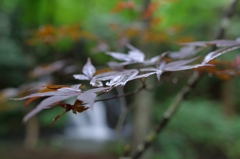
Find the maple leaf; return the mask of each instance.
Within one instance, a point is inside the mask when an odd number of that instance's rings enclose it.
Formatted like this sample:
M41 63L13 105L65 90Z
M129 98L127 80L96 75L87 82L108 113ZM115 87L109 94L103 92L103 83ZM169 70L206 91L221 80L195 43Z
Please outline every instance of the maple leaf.
M175 59L179 59L190 58L188 57L193 56L196 55L200 50L201 52L202 48L197 48L196 50L196 46L191 46L193 45L187 46L189 45L182 47L179 51L171 52L168 54L169 57Z
M119 86L124 86L127 82L132 80L135 79L135 78L139 72L137 69L128 69L130 70L115 71L103 73L99 74L95 76L94 77L90 82L90 84L94 84L99 83L100 85L104 85L101 83L104 81L110 81L105 84L110 87L115 87L121 85Z
M120 53L116 52L106 52L106 54L111 56L116 59L122 61L126 61L122 63L119 63L119 65L127 65L137 63L142 63L146 65L150 65L155 63L161 56L160 55L152 58L149 60L145 60L145 56L143 52L142 52L138 49L129 44L125 45L131 50L127 53L129 54Z
M90 107L83 106L83 102L79 100L76 100L74 104L73 105L61 102L57 104L59 105L59 106L65 109L65 111L63 113L59 114L54 118L52 123L48 126L51 126L55 124L63 115L71 110L72 110L72 111L74 114L81 113L87 110Z
M221 55L226 53L237 49L240 48L240 43L238 46L236 45L226 47L219 49L215 51L213 51L207 54L204 59L202 63L205 64Z
M191 58L193 59L181 60L175 61L167 63L164 61L163 60L158 63L156 67L157 68L144 68L140 69L140 71L147 72L146 76L154 74L158 75L157 76L158 80L160 80L160 76L161 76L163 72L167 72L178 71L186 70L196 68L203 66L211 66L208 64L202 64L187 65L189 64L196 60L198 58Z
M84 66L82 70L83 74L77 74L73 75L75 79L82 80L91 80L94 75L96 71L96 69L92 64L90 58L88 58L87 62Z
M205 47L210 45L214 45L218 47L226 47L236 45L240 45L240 39L238 38L235 40L223 40L225 39L220 40L204 41L198 41L194 42L182 43L180 44L191 46L196 46Z
M108 87L107 87L92 89L89 90L84 92L79 88L82 85L72 85L74 86L60 88L55 91L50 92L36 93L20 98L14 99L17 100L21 100L36 97L47 97L47 98L40 102L36 107L36 108L31 111L24 117L23 121L25 122L38 113L44 109L49 108L56 105L58 102L74 97L76 97L80 99L91 107L93 104L95 100L96 96L92 94L104 91L106 91L110 88ZM87 98L82 98L83 96Z

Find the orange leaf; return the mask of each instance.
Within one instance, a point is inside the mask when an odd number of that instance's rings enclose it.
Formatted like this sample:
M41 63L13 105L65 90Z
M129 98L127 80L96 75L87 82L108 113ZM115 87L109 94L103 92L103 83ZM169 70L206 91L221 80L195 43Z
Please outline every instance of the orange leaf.
M94 75L95 75L99 74L113 71L113 69L109 68L105 68L103 69L97 70Z
M59 118L63 116L67 111L64 111L63 113L56 116L53 120L53 121L49 126L49 127L54 125L59 119Z
M126 2L122 2L116 3L118 4L114 7L116 8L113 8L112 12L116 13L126 9L134 9L135 3L132 1L128 1Z
M30 103L39 98L41 97L32 97L34 98L29 98L25 103L26 108Z
M76 100L72 108L72 111L74 114L83 112L84 111L88 109L90 107L83 106L83 102L79 100Z
M57 89L65 87L71 87L68 85L46 85L48 86L44 86L46 87L38 92L41 93L54 91L57 91ZM25 103L26 108L30 103L39 98L41 97L32 97L34 98L29 98Z

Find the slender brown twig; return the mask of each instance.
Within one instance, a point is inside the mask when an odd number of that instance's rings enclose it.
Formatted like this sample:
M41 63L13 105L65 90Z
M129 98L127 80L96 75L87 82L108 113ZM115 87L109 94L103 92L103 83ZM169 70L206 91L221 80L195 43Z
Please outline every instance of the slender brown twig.
M120 98L128 96L133 95L138 93L146 87L144 85L139 88L131 92L125 93L126 94L115 95L107 98L95 100L95 102L104 101L110 100L118 98Z

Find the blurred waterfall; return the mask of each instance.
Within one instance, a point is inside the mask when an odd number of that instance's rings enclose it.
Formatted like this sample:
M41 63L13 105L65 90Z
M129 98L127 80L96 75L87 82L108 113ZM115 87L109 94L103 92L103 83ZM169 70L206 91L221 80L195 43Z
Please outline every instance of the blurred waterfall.
M115 140L117 136L116 137L116 132L108 126L106 116L107 116L104 103L100 102L94 103L94 107L80 114L77 114L69 113L69 125L64 131L65 136L68 138L73 139L78 139L91 140L100 141Z

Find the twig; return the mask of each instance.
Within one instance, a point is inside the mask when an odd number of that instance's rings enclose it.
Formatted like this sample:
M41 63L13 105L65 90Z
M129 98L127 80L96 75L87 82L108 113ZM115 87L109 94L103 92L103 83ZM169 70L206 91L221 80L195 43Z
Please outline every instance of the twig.
M138 93L142 90L146 88L145 87L143 84L143 86L135 90L134 91L119 95L115 95L111 97L106 98L97 100L95 100L95 102L104 101L110 100L118 98L127 97L125 96L133 95Z
M131 159L138 159L147 149L155 140L156 138L163 129L168 123L171 118L177 110L179 107L181 103L189 92L191 91L196 84L196 82L198 78L198 72L194 72L194 73L190 79L189 80L186 86L182 88L182 89L177 95L174 101L167 110L164 114L163 117L154 130L148 134L143 143L139 145L133 154Z
M238 3L239 0L233 0L229 6L226 10L224 14L224 16L221 22L219 30L217 34L216 35L215 39L222 39L224 37L226 30L230 24L230 21L234 14L236 10Z

